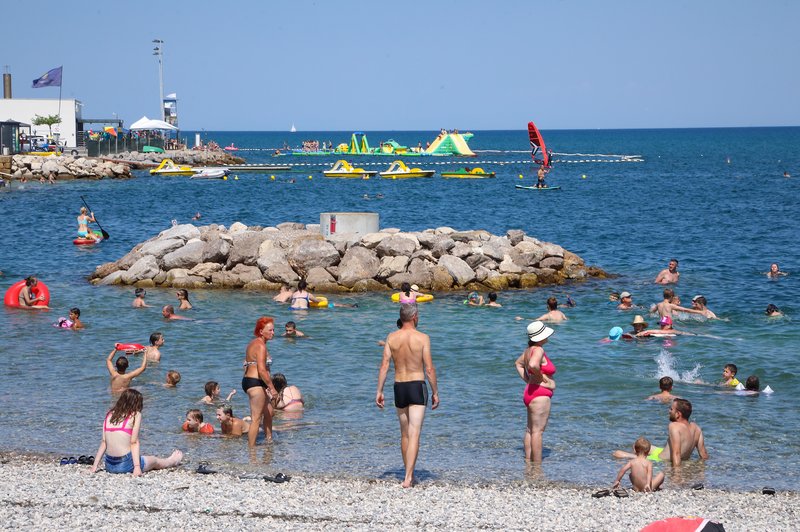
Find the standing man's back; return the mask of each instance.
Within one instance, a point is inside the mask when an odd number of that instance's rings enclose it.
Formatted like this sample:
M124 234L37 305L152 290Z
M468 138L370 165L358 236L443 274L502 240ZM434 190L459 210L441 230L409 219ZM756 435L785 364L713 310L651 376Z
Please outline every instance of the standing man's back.
M420 436L427 403L428 392L425 380L426 374L430 383L432 394L432 409L437 408L439 403L437 379L431 356L429 336L416 330L418 319L418 312L416 304L402 304L400 312L401 326L399 330L389 334L385 343L383 357L379 372L376 403L379 408L384 408L383 387L388 374L390 358L394 362L395 372L394 397L401 430L401 450L406 472L402 487L410 487L413 482L413 473L418 453Z

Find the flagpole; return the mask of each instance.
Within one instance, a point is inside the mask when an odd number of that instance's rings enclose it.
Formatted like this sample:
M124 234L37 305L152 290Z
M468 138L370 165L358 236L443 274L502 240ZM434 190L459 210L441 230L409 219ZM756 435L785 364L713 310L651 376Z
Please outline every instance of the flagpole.
M61 113L61 100L62 96L63 78L63 66L62 69L62 74L61 81L59 85L59 100L58 115L60 119Z

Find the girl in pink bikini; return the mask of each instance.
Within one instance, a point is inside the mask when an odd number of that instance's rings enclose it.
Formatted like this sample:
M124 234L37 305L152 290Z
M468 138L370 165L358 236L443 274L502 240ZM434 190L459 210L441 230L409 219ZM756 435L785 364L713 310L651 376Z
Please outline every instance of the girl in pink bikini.
M102 439L91 469L92 473L96 472L100 461L105 454L105 470L109 473L131 473L135 476L141 476L143 472L178 466L183 456L181 450L175 450L168 458L158 458L154 456L141 456L140 451L139 432L142 418L143 398L139 391L132 389L127 389L122 394L110 411L106 415L103 424Z
M527 327L528 347L516 361L515 365L520 376L527 384L523 396L523 400L527 410L527 427L524 438L525 459L537 463L542 462L543 433L546 427L549 417L552 396L556 385L552 377L556 370L551 360L547 357L543 348L554 331L539 321L534 321Z

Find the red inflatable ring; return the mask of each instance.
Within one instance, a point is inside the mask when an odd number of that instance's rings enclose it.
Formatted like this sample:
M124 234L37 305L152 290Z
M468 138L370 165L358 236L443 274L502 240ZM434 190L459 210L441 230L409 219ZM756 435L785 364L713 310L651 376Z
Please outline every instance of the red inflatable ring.
M144 345L133 343L115 343L115 349L119 351L123 351L127 353L133 353L146 350Z
M18 308L22 306L19 303L19 297L21 292L26 286L26 280L21 280L9 287L5 293L4 299L4 303L6 306ZM42 281L38 281L37 285L31 289L35 297L44 296L44 301L38 301L32 306L49 306L50 300L50 295L48 287Z

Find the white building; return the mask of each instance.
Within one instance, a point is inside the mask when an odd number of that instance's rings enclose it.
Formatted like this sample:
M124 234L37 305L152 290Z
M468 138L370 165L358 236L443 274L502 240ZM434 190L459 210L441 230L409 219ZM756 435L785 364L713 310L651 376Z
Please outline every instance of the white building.
M27 124L32 124L35 116L46 116L59 114L59 99L28 99L9 98L0 100L0 120L13 120ZM83 127L81 113L82 103L75 99L61 99L60 104L61 123L52 125L53 136L63 145L74 148L78 145L78 131L82 132ZM47 125L37 126L31 125L32 135L48 137L50 130Z

